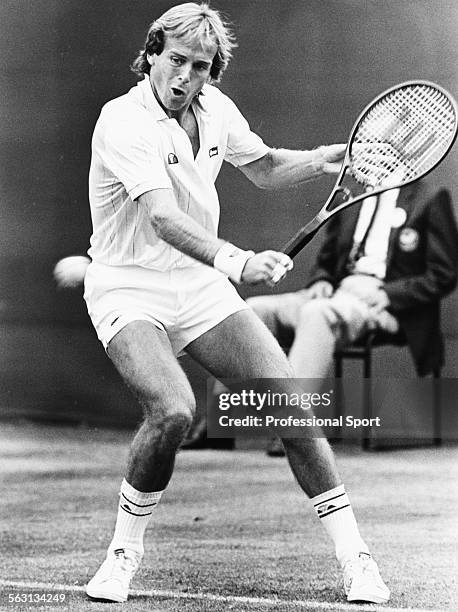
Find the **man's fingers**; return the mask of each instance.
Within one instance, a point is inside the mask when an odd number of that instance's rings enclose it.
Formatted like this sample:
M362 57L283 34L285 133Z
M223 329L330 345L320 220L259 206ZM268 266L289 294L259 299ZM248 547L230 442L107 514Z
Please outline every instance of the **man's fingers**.
M283 254L280 259L276 264L273 269L271 276L271 281L275 286L279 281L283 279L287 272L293 268L293 262L290 257L285 254Z
M293 261L288 255L284 254L280 262L287 270L288 271L292 270L294 265Z
M244 271L244 275L243 282L250 284L256 284L263 282L271 287L277 284L285 276L287 272L293 268L293 261L289 256L283 253L275 251L265 251L255 255L247 261Z
M277 263L272 273L271 278L272 283L275 284L279 282L286 274L287 273L287 269L283 266L282 265Z
M329 163L340 161L344 158L346 148L346 144L338 143L339 144L334 144L321 147L320 148L322 154L325 162L331 162Z
M293 262L291 258L287 255L283 253L272 251L267 251L263 254L266 256L265 260L265 264L269 270L273 271L277 264L281 265L289 270L293 268Z
M325 162L323 165L323 171L327 174L338 174L342 166L341 162L337 163Z

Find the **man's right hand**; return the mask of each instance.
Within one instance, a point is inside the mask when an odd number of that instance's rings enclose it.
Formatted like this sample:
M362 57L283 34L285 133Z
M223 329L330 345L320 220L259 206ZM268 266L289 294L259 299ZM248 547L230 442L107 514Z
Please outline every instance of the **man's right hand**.
M328 298L332 296L334 292L333 285L329 281L323 280L319 280L312 284L308 289L308 295L309 299L322 298Z
M283 279L287 272L293 268L293 262L289 256L284 253L268 250L256 254L247 260L241 276L241 282L245 284L254 285L263 283L271 287L275 286L279 282Z

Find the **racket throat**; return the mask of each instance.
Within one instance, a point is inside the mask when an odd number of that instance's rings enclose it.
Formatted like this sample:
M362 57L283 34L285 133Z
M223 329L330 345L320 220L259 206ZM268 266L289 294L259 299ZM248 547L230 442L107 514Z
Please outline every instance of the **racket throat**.
M304 246L310 242L323 224L324 224L329 217L324 213L321 212L303 228L287 243L282 251L292 258L300 252Z

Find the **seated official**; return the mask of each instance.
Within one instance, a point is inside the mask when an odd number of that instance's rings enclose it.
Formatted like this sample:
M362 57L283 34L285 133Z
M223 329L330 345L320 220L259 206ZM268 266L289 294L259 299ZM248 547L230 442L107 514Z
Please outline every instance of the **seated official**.
M275 295L265 295L249 298L247 302L288 352L289 359L298 378L324 378L329 375L335 350L354 342L373 329L388 334L401 334L409 346L418 375L425 376L443 364L444 352L439 326L440 300L454 289L457 280L458 232L449 193L446 189L436 191L424 180L399 189L388 191L376 198L369 198L335 215L325 227L325 238L305 287L299 291ZM190 448L207 447L206 424L203 418L192 435ZM270 455L284 455L280 440L267 449Z
M364 336L369 330L380 330L388 334L403 334L412 354L418 375L424 376L443 364L444 353L439 326L440 300L455 288L457 279L458 233L449 193L444 189L435 192L424 180L399 189L394 189L375 197L370 197L334 216L326 226L326 236L305 288L293 293L253 297L247 300L283 346L290 345L289 356L297 377L322 378L328 376L335 349L352 343Z

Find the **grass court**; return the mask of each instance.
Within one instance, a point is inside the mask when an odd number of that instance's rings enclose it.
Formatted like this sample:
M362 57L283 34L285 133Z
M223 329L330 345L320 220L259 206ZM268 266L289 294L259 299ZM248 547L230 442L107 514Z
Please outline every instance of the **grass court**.
M209 451L183 451L178 454L175 473L146 533L144 561L132 584L134 592L126 604L112 604L88 601L83 587L102 561L114 526L118 493L131 432L68 427L9 421L0 424L0 478L2 493L0 500L0 611L13 611L66 609L77 612L122 611L177 612L246 612L320 610L324 612L380 610L456 610L457 592L457 446L363 453L357 446L336 447L338 462L363 533L392 592L392 600L384 606L348 604L343 595L340 573L330 544L309 503L293 479L284 458L268 458L262 450ZM9 593L67 593L69 606L41 607L37 604L7 602Z

